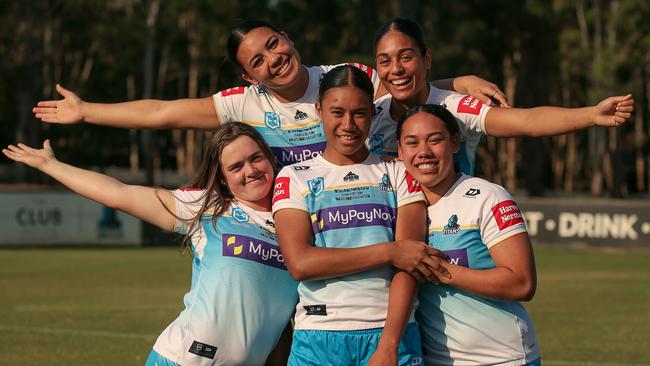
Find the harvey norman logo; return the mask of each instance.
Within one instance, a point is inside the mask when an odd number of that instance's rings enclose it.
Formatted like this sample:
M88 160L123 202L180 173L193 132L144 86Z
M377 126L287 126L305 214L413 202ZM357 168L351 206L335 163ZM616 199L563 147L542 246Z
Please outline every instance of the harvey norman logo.
M480 111L482 107L482 102L478 99L471 96L464 96L460 101L458 105L457 112L460 113L465 113L470 114L479 115Z
M314 232L320 232L335 229L355 227L378 226L382 226L392 228L395 221L396 209L390 206L379 204L364 204L360 205L335 207L321 210L311 216L312 225Z
M284 259L277 246L267 242L254 238L246 236L234 234L224 234L222 236L222 255L226 257L234 257L256 262L262 264L280 269L286 270Z

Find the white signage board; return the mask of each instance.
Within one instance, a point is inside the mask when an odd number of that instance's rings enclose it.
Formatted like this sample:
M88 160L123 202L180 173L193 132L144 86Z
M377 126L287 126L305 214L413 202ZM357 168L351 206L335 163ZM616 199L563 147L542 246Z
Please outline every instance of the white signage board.
M140 220L131 216L106 207L73 193L67 192L50 192L0 192L0 245L100 245L104 244L117 245L140 245L142 241L142 224Z

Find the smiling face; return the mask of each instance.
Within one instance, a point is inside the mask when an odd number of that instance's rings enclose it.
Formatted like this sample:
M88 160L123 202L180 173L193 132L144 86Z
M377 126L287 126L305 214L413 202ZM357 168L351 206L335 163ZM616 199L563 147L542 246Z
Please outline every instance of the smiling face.
M424 56L414 39L405 34L392 29L383 35L376 45L376 67L382 83L395 100L407 103L412 105L425 103L428 95L428 87L427 74L431 61L430 52L427 50Z
M316 108L321 118L327 140L327 144L323 156L329 161L338 165L346 165L360 163L368 156L368 151L365 145L365 141L368 135L373 112L373 105L368 95L364 90L352 85L328 89L320 102L316 104Z
M292 87L298 80L301 70L301 64L299 56L292 43L284 33L278 33L267 27L258 27L246 33L237 50L237 61L245 71L242 77L247 81L255 85L262 84L272 90L281 90Z
M264 154L260 147L254 140L247 136L242 136L237 138L222 149L220 156L220 161L225 182L233 195L238 200L257 210L267 211L270 209L272 184L273 186L274 172L273 165Z
M399 142L399 156L409 172L426 190L444 194L453 184L457 177L455 171L453 154L457 152L460 144L458 135L451 135L444 122L439 118L429 113L419 112L408 118L402 125L402 130Z

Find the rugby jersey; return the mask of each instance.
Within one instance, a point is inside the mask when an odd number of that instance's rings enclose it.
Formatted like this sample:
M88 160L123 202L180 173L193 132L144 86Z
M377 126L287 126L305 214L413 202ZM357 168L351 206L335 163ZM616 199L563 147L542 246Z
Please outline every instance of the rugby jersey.
M318 94L320 81L324 74L340 65L325 65L308 67L309 83L304 95L296 101L284 103L278 100L263 86L239 86L226 89L213 95L213 100L218 117L221 123L236 121L245 123L255 128L262 136L270 147L277 159L280 167L313 158L325 150L326 140L321 121L315 109L315 104L318 100ZM353 63L352 64L368 74L376 91L379 85L379 80L375 70L365 65Z
M328 248L354 248L394 240L395 220L398 208L411 203L423 201L424 197L418 184L408 176L402 162L384 162L378 155L370 154L363 163L342 166L336 165L319 156L311 160L283 168L275 181L273 204L273 213L289 208L304 211L309 215L314 236L314 246ZM295 329L344 330L365 329L383 327L387 314L389 288L394 272L390 265L370 270L334 278L302 281L298 288L300 300L296 308Z
M420 324L426 365L523 365L540 357L532 322L524 307L517 301L500 301L483 298L451 286L422 284L419 293L419 307L415 315ZM504 188L481 179L462 175L442 198L428 209L429 226L427 243L449 255L451 263L474 269L494 269L495 264L489 252L489 248L514 235L527 232L522 215L516 203Z
M158 338L153 348L157 352L170 360L183 365L263 365L290 319L297 300L297 284L288 273L278 246L271 213L256 211L236 201L218 218L214 228L211 211L202 216L199 229L191 235L191 247L194 253L191 288L184 298L185 308ZM176 216L186 219L194 215L202 203L203 190L175 190ZM175 231L186 235L189 229L188 224L181 220L177 220Z
M482 137L485 133L485 119L490 107L484 104L480 100L473 97L437 88L430 84L430 88L426 103L445 106L458 121L461 141L460 151L453 156L459 171L472 176L474 172L476 151ZM375 101L375 112L366 144L371 152L381 155L397 156L397 138L396 134L397 122L390 116L390 107L393 95L388 94Z

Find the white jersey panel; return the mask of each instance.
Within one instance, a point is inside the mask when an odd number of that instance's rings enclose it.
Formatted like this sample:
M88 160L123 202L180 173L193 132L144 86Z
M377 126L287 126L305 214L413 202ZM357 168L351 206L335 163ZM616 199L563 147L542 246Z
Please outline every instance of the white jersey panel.
M485 119L490 107L473 97L437 88L430 84L430 90L426 103L445 106L456 118L460 129L461 150L453 156L460 171L466 174L472 175L474 171L476 150L485 131ZM375 101L376 112L372 122L369 135L366 144L371 152L381 155L397 156L397 139L396 132L397 122L390 116L390 107L392 100L392 96L388 94Z
M278 247L271 212L258 212L238 202L233 202L223 215L217 218L216 229L213 225L211 211L203 214L198 229L191 237L191 243L194 254L191 289L184 297L185 308L158 338L153 348L157 352L170 360L183 365L263 365L289 320L297 300L297 282L290 277ZM178 190L173 192L178 216L182 218L191 218L203 202L203 190ZM180 233L187 233L188 225L180 220L176 226Z
M418 296L420 304L416 314L420 324L426 365L523 365L536 359L540 356L532 321L522 305L515 301L498 301L482 298L451 286L444 285L434 286L422 284ZM501 187L481 179L463 175L436 204L428 208L429 224L428 241L430 245L446 253L452 263L474 269L488 269L496 267L488 249L509 237L526 231L522 215L512 197Z
M213 95L213 100L218 117L221 123L236 121L242 122L252 126L259 132L271 148L278 161L280 167L313 158L324 150L325 144L325 137L321 122L315 109L320 81L324 74L338 65L326 65L307 68L309 81L307 89L302 97L295 101L285 103L278 100L263 86L241 86L225 89ZM377 90L380 81L375 70L362 64L352 64L368 74Z
M309 161L283 168L276 179L273 202L273 213L289 208L305 211L310 216L315 246L327 248L354 248L394 240L395 220L398 207L415 202L423 201L424 197L417 182L408 176L401 162L383 162L379 156L371 154L363 163L345 166L332 165L321 156ZM298 289L300 301L296 309L295 329L342 330L366 329L383 327L387 313L389 287L394 273L392 268L387 266L350 275L327 279L302 281Z

